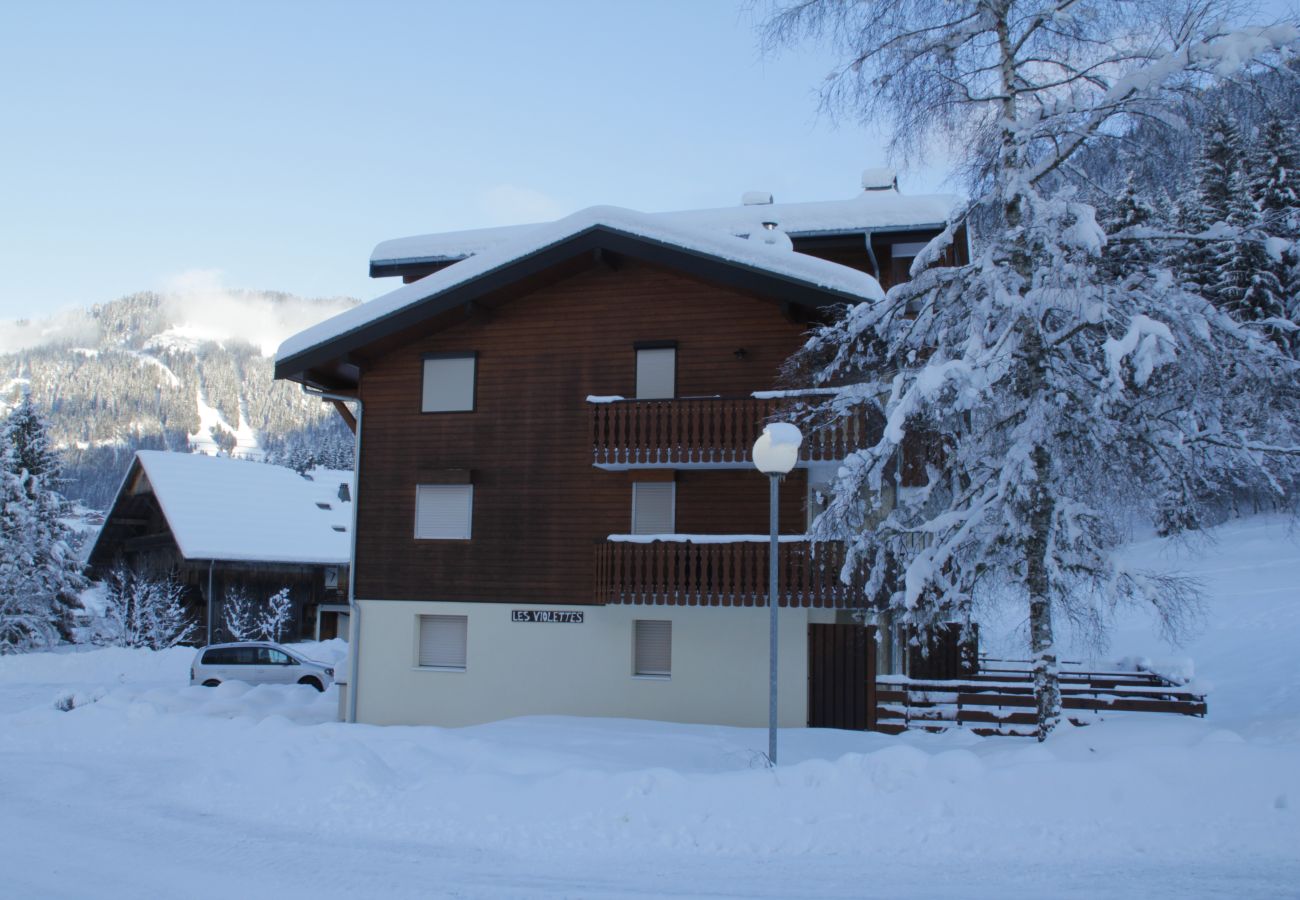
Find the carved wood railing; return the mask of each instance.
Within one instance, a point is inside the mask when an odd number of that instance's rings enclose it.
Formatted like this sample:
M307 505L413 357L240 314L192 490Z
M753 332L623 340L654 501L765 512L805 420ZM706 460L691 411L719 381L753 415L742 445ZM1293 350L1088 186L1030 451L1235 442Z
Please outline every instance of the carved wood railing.
M596 599L600 603L720 606L766 606L768 599L768 538L760 536L696 536L696 540L682 539L644 541L617 535L596 547ZM841 543L782 539L778 554L778 602L783 606L825 608L864 608L863 577L856 577L847 585L840 578L845 549Z
M623 467L749 464L751 449L764 424L792 407L790 396L757 396L733 398L716 397L651 400L602 399L588 403L594 466ZM868 431L863 416L837 422L833 427L806 434L800 457L806 462L839 460L867 443Z

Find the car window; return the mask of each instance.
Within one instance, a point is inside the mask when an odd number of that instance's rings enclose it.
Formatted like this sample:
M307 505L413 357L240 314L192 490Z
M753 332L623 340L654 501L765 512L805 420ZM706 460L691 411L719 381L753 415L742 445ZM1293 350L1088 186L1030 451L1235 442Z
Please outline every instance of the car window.
M231 652L227 649L213 649L205 652L202 661L202 665L224 665L231 663Z
M289 665L295 661L285 653L274 649L268 649L271 664L278 665Z
M258 648L246 647L230 648L233 658L232 663L239 665L253 665L257 663L257 656L256 652Z

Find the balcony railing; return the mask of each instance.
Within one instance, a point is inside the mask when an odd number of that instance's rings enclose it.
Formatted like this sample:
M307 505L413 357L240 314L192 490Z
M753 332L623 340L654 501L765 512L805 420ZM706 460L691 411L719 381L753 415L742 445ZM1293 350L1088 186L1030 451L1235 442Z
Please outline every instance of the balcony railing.
M768 601L768 537L759 535L676 535L660 538L615 535L596 548L596 600L601 603L709 606L766 606ZM783 606L823 608L863 608L866 602L860 574L847 585L839 577L844 563L844 547L838 542L811 542L804 538L781 537L778 555L778 603Z
M751 446L761 432L763 424L791 407L789 395L761 395L735 398L711 397L652 400L630 400L619 398L588 398L594 466L608 469L694 466L739 467L750 465ZM806 462L839 460L867 443L865 419L855 418L836 423L834 427L807 434L801 452L801 459Z

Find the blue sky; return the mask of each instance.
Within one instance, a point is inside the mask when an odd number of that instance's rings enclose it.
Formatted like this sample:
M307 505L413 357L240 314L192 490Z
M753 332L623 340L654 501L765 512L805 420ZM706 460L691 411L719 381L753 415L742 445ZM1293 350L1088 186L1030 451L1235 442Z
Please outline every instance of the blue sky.
M734 204L746 189L771 190L779 200L828 199L853 195L861 168L885 163L878 135L849 121L838 125L817 114L815 89L833 61L811 49L767 59L759 51L753 16L735 0L570 0L433 3L227 2L218 3L7 3L0 12L0 96L8 126L0 155L0 318L38 316L207 273L227 286L370 298L390 286L365 276L370 249L385 237L551 218L597 202L653 210ZM913 194L938 188L934 175L920 172L902 183Z

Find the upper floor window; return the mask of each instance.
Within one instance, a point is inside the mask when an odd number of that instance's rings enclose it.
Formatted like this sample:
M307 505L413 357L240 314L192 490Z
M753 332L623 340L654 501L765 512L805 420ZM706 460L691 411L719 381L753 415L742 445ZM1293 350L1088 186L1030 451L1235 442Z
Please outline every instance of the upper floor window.
M670 399L676 396L676 342L647 342L636 345L636 399Z
M471 535L473 485L466 484L422 484L417 486L415 534L416 539L469 539Z
M675 484L671 482L635 482L633 486L632 534L672 534L675 529Z
M468 353L431 353L423 356L422 412L433 412L474 411L475 405L476 354Z

